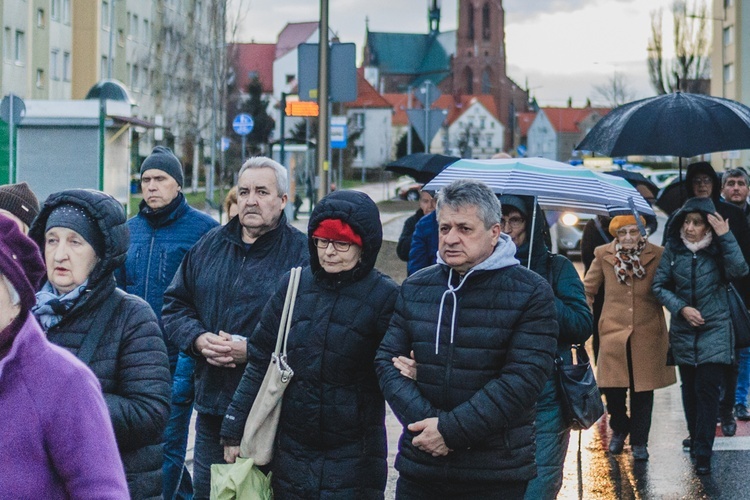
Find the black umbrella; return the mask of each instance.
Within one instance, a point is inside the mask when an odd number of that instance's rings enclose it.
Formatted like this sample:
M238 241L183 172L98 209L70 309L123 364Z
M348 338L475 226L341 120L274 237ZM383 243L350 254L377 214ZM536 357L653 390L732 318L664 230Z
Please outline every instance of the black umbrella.
M610 156L645 155L667 155L687 158L712 152L745 149L750 148L750 108L733 100L705 95L677 92L636 101L617 107L601 119L575 149L591 151Z
M407 175L413 177L418 183L426 183L430 181L446 167L461 158L437 154L415 153L413 154L404 156L386 165L385 170L391 171L399 175Z
M657 197L655 204L666 213L670 215L682 206L688 196L687 186L683 176L677 178L668 185L663 188Z
M648 189L654 198L657 196L659 190L657 186L640 173L627 170L614 170L616 171L603 172L607 174L623 178L635 187L642 185Z

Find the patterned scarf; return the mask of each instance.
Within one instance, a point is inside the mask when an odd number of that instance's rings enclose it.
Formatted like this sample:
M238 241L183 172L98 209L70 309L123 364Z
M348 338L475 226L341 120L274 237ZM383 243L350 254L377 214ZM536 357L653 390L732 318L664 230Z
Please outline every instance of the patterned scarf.
M66 294L59 295L49 281L45 283L42 289L36 293L37 303L32 309L32 313L36 316L42 327L45 332L60 322L63 316L73 308L77 302L85 294L88 279L84 283Z
M640 261L640 255L646 244L646 239L641 239L633 249L623 249L619 243L615 243L615 263L614 268L617 279L623 284L631 286L627 279L629 275L642 280L645 276L646 272Z

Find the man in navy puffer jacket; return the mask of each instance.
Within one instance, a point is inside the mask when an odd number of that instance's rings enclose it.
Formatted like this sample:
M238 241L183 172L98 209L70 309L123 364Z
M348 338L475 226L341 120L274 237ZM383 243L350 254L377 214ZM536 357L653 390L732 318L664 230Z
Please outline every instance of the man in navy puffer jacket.
M219 225L212 217L189 206L181 190L184 180L181 163L168 147L157 146L143 162L140 170L143 195L138 214L127 222L131 237L125 266L116 275L119 286L129 293L139 296L148 302L159 320L160 326L164 292L170 283L185 254L206 232ZM193 376L194 361L186 355L178 355L179 348L165 337L173 377L170 419L165 433L163 479L164 483L164 497L171 499L178 486L182 496L193 495L190 476L184 464L194 391Z
M510 236L501 233L501 205L488 186L474 180L459 180L439 191L437 205L439 244L438 264L413 274L403 283L388 330L376 356L376 368L384 395L404 428L395 465L400 473L395 498L523 498L529 480L536 475L534 434L535 404L552 370L558 332L554 295L547 280L519 265ZM403 376L393 362L400 356L409 356L411 351L419 369L417 381Z

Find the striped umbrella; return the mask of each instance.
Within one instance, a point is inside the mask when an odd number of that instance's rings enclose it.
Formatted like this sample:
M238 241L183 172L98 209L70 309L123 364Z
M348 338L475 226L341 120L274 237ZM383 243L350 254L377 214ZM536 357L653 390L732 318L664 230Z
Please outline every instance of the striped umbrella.
M624 179L555 161L543 158L513 158L490 160L472 160L462 159L450 165L423 188L436 191L459 179L472 179L484 182L497 194L509 194L535 196L541 208L548 210L569 211L610 216L632 214L634 209L642 214L654 215L653 210L638 191Z

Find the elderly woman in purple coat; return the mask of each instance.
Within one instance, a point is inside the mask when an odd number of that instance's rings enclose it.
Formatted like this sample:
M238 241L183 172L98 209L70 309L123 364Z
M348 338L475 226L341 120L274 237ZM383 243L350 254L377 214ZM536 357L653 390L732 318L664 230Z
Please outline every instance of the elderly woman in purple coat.
M110 419L97 379L86 366L69 353L49 343L30 310L36 301L35 291L46 270L36 244L20 232L16 223L0 214L0 421L3 427L0 433L0 494L3 498L86 499L128 499L129 494Z

